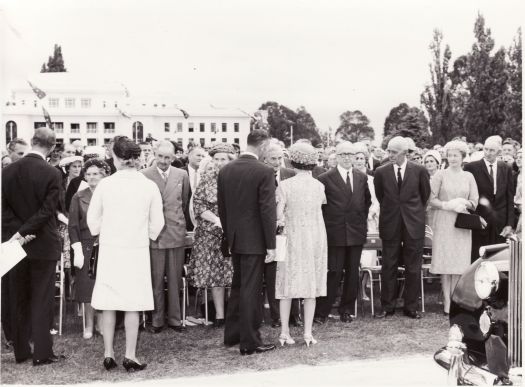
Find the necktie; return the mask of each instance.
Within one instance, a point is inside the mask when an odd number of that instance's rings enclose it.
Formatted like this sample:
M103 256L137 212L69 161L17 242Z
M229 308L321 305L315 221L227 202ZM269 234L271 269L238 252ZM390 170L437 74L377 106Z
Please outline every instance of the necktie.
M278 177L276 172L274 175L275 181L275 186L277 187L279 185L278 181Z
M493 164L491 164L489 165L490 169L489 174L491 183L493 188L493 194L495 190L494 189L494 177L493 168Z
M162 177L165 183L167 180L167 176L166 172L162 172Z
M349 171L347 171L346 184L347 187L351 192L352 190L351 184Z
M398 190L401 190L402 180L401 171L401 167L398 167L397 174L397 178Z
M194 171L193 187L193 190L196 190L198 182L197 180L198 176L197 175L197 171Z

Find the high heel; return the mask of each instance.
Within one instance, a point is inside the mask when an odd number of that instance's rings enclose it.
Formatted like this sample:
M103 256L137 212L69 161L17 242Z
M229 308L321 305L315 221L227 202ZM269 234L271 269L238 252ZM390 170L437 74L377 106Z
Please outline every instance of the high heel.
M282 346L286 345L284 344L291 345L295 344L295 342L289 334L281 334L279 337L279 341L281 345Z
M304 340L308 348L309 347L311 343L313 345L317 344L317 340L314 339L312 335L304 335Z
M106 370L108 371L116 367L117 367L117 363L115 361L112 357L106 357L104 360L103 364Z
M124 360L122 364L124 368L125 368L127 372L132 372L144 370L146 368L147 364L143 363L144 364L140 364L130 359L126 358L124 358Z

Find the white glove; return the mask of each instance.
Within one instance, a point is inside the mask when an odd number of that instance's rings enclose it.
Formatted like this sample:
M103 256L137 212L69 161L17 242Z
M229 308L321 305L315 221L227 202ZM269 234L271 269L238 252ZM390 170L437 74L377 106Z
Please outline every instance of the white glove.
M449 201L445 202L442 203L442 207L444 210L451 211L459 213L463 213L467 212L466 207L465 200L460 198L456 198Z
M71 244L74 254L74 263L73 261L74 266L78 268L78 269L82 269L82 268L84 264L84 256L83 254L81 242L76 242L72 244Z
M221 228L222 230L222 225L219 217L217 217L214 223L215 226Z
M58 220L65 224L66 225L68 225L68 218L63 214L59 212L57 216Z

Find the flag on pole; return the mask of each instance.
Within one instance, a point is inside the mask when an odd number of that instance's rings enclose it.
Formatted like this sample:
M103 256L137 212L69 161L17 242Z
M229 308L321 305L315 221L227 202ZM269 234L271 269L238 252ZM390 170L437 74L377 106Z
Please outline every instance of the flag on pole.
M131 118L131 116L130 115L119 108L117 108L117 109L122 116L126 118Z
M180 111L181 111L185 119L188 119L189 118L189 114L184 110L180 108L176 108Z
M42 106L43 112L43 114L45 118L45 120L49 128L53 129L54 127L50 116L47 110Z
M42 99L46 97L46 93L39 88L35 86L29 81L27 81L35 94L36 94L39 99Z

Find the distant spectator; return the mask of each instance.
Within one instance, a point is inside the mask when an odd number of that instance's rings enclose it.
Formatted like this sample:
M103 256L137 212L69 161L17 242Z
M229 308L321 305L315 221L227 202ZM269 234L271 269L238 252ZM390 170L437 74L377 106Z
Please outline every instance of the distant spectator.
M83 149L84 147L81 141L80 140L76 140L72 142L73 147L74 145L75 151L75 155L80 156L84 155L83 154Z
M7 147L8 155L10 158L13 163L22 157L23 157L25 153L29 150L29 146L27 142L24 140L20 138L16 138L9 142Z
M72 156L75 156L76 154L75 146L73 144L69 143L64 145L64 150L63 148L62 157L64 158Z
M432 177L438 169L440 169L441 160L441 156L439 152L435 150L429 150L423 157L423 164L429 173L430 176Z
M12 162L11 158L7 155L3 155L1 160L2 162L2 168L3 168L12 163Z

